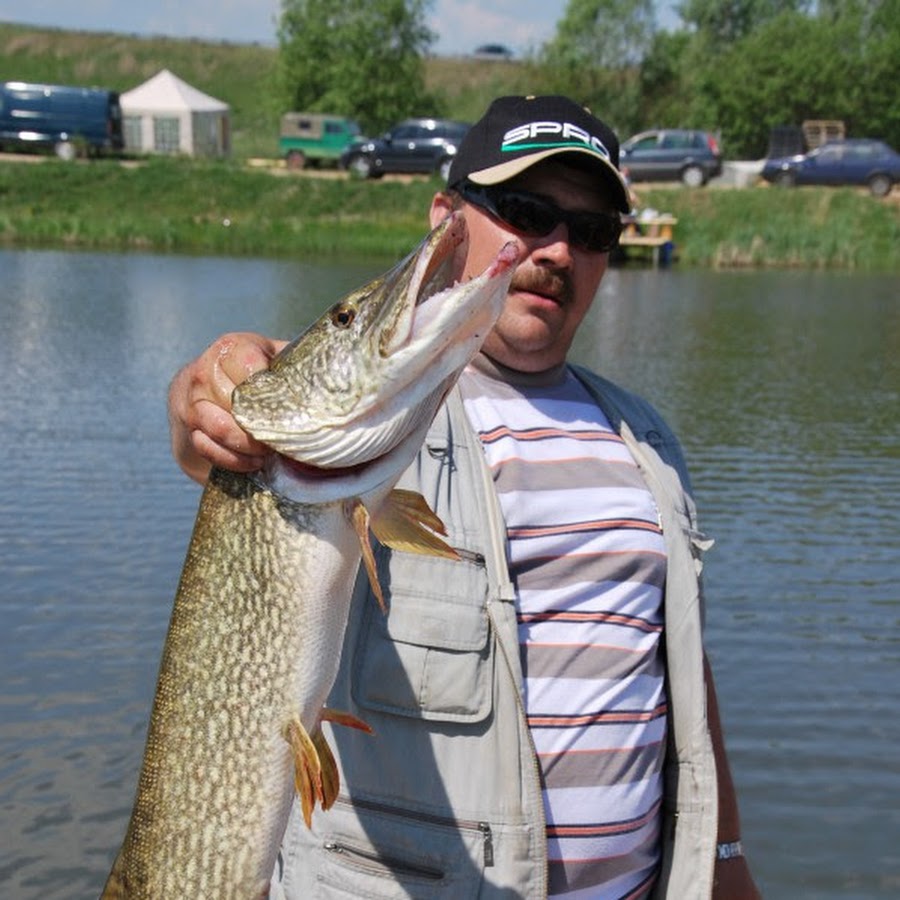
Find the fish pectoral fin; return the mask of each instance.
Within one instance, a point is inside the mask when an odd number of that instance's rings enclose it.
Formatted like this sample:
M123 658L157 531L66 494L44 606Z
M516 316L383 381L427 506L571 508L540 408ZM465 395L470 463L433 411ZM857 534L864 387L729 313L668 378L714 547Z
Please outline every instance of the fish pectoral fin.
M446 535L446 528L440 518L432 511L424 497L416 492L399 488L392 490L373 518L361 501L357 500L352 505L350 517L360 543L361 555L373 592L383 612L388 612L378 577L377 568L370 538L370 529L381 543L393 549L459 560L459 554L438 535Z
M294 716L285 728L285 736L290 745L294 763L294 781L297 794L300 800L303 817L307 827L311 827L312 814L317 801L325 808L321 759L314 739L310 737L299 718ZM320 734L317 726L314 734ZM330 765L334 766L334 761L332 756Z
M369 530L370 526L370 517L368 511L362 502L357 500L353 504L350 518L359 541L361 550L361 558L366 570L370 585L383 613L387 614L387 608L378 578L377 568L371 543Z
M424 497L416 492L398 488L393 490L372 519L370 527L380 542L394 549L459 560L459 554L438 535L446 535L446 528L440 518L432 511Z

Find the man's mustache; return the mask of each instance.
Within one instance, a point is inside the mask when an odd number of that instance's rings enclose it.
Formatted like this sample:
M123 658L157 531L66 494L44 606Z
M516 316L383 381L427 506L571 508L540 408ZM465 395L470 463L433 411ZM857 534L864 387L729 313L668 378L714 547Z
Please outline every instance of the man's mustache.
M551 297L561 305L566 305L573 301L574 292L570 275L567 271L545 268L538 268L525 271L518 269L512 280L510 290L535 293Z

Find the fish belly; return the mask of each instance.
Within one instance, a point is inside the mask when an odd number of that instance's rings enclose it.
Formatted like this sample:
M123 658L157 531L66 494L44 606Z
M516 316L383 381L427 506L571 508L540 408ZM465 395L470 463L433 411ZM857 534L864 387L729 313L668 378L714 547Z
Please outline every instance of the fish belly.
M169 900L175 897L251 898L265 895L292 801L294 765L284 731L295 716L311 734L336 674L359 555L358 543L340 505L310 506L286 503L242 476L215 470L203 495L166 638L135 804L123 846L102 899L117 897Z

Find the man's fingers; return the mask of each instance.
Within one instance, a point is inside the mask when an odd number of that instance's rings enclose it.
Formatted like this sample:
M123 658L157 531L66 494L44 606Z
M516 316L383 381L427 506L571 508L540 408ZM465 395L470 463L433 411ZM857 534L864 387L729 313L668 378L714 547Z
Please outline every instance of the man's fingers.
M231 415L232 395L235 387L256 371L267 368L272 358L286 343L250 333L231 333L216 340L196 359L178 371L170 384L168 406L173 455L185 472L200 482L206 481L210 464L237 471L252 471L261 467L270 451L241 429Z
M234 334L224 336L214 343L210 349L215 358L214 367L216 385L219 390L228 392L229 404L231 393L236 385L241 383L257 371L267 368L278 347L281 342L275 342L259 335Z
M247 473L261 469L265 461L265 455L257 456L233 451L222 445L215 442L201 431L194 431L191 436L192 443L195 451L204 459L216 466L230 471Z
M196 422L193 431L194 435L201 435L206 439L202 442L202 448L207 449L212 445L219 447L226 453L238 457L248 457L258 460L264 459L269 450L240 427L229 411L214 401L202 400L196 403L194 409ZM198 440L194 439L194 447L202 452Z

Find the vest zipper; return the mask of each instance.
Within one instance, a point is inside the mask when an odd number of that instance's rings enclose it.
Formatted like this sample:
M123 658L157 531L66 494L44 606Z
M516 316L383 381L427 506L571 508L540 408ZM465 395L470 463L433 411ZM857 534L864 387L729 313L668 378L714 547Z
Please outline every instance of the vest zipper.
M486 522L482 527L484 535L491 549L493 567L488 569L485 555L479 554L488 572L490 584L498 602L515 602L515 589L509 578L505 541L506 530L495 487L487 464L486 457L483 452L473 454L472 463L480 480L481 494L483 498ZM497 626L490 599L486 605L486 611L493 635L494 644L503 660L512 688L529 748L534 779L533 784L537 786L536 796L532 798L537 809L536 818L546 848L546 818L541 787L541 772L534 740L527 725L527 717L522 697L520 680L514 676L515 670L510 660L505 641ZM454 393L457 414L460 419L462 434L467 435L475 445L481 443L465 413L458 387ZM540 881L545 897L549 881L549 868L546 849L541 853L541 872ZM448 403L448 408L453 411L454 407ZM491 842L491 858L493 853Z
M458 547L454 547L461 560L463 560L473 564L478 567L486 569L486 558L482 553Z
M444 816L399 808L393 805L355 798L352 802L340 796L336 801L337 805L391 815L396 817L459 830L478 831L482 837L483 863L485 868L494 866L494 854L492 830L488 822L483 821L459 819L449 816ZM432 870L432 876L444 877ZM373 859L380 858L372 853ZM330 849L326 844L326 849Z
M417 878L430 881L442 881L445 875L441 870L416 865L345 843L329 840L324 843L324 849L329 853L346 857L349 863L360 869L381 872L387 870L397 875Z

